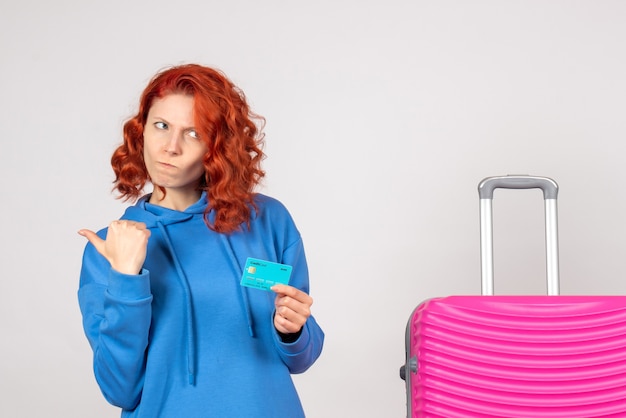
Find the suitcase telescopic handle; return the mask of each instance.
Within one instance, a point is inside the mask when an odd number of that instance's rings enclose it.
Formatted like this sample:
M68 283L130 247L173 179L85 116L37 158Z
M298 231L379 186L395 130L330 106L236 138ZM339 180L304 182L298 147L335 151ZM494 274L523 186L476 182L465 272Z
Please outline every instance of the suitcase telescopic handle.
M492 209L493 193L496 188L519 189L527 189L538 188L543 191L545 208L547 283L547 295L559 295L558 235L557 203L558 187L556 182L550 178L524 175L506 175L508 176L489 177L482 180L478 186L480 201L481 276L482 286L481 291L483 295L494 295L493 264L493 218Z

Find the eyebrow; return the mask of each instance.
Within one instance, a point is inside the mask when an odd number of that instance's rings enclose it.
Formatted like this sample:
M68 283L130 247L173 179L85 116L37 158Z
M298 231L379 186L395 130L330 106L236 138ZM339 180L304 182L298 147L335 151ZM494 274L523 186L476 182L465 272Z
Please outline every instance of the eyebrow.
M146 119L146 121L151 120L157 120L163 122L164 122L169 125L171 125L171 122L170 122L166 119L160 116L156 115L155 115L151 117L147 116ZM196 131L198 129L194 126L190 126L188 127L183 127L183 130L188 131L188 130L192 130Z

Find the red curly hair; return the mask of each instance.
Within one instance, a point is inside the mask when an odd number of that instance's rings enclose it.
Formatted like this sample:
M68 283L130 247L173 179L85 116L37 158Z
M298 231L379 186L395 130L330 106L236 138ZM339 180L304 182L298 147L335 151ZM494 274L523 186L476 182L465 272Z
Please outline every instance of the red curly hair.
M111 162L115 175L114 187L124 200L135 200L140 197L145 186L150 180L143 158L143 132L149 110L154 100L170 94L186 94L194 97L194 124L200 139L206 143L208 150L203 160L205 175L200 179L199 190L206 191L209 203L204 215L208 227L217 232L228 233L241 229L243 223L249 227L253 209L257 211L253 191L265 174L259 165L264 157L262 150L264 136L261 131L265 121L262 117L251 112L243 92L220 71L195 64L187 64L170 68L156 74L142 93L138 113L124 124L123 133L124 141L114 152ZM208 214L212 209L215 213L214 220L210 222Z

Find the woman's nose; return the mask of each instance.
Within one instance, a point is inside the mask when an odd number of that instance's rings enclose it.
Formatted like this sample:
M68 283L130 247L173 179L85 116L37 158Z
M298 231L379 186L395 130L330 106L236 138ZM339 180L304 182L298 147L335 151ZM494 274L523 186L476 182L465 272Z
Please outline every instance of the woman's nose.
M180 147L181 135L178 135L180 134L174 132L165 144L164 151L171 154L179 154L181 149Z

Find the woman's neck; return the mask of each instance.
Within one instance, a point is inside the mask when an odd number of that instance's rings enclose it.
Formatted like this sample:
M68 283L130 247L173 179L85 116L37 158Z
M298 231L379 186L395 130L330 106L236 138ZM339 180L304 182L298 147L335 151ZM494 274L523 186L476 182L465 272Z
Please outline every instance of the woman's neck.
M195 190L190 190L182 191L174 189L167 189L165 195L163 193L158 187L155 187L149 200L149 203L170 209L182 212L192 205L197 202L201 195L201 191Z

